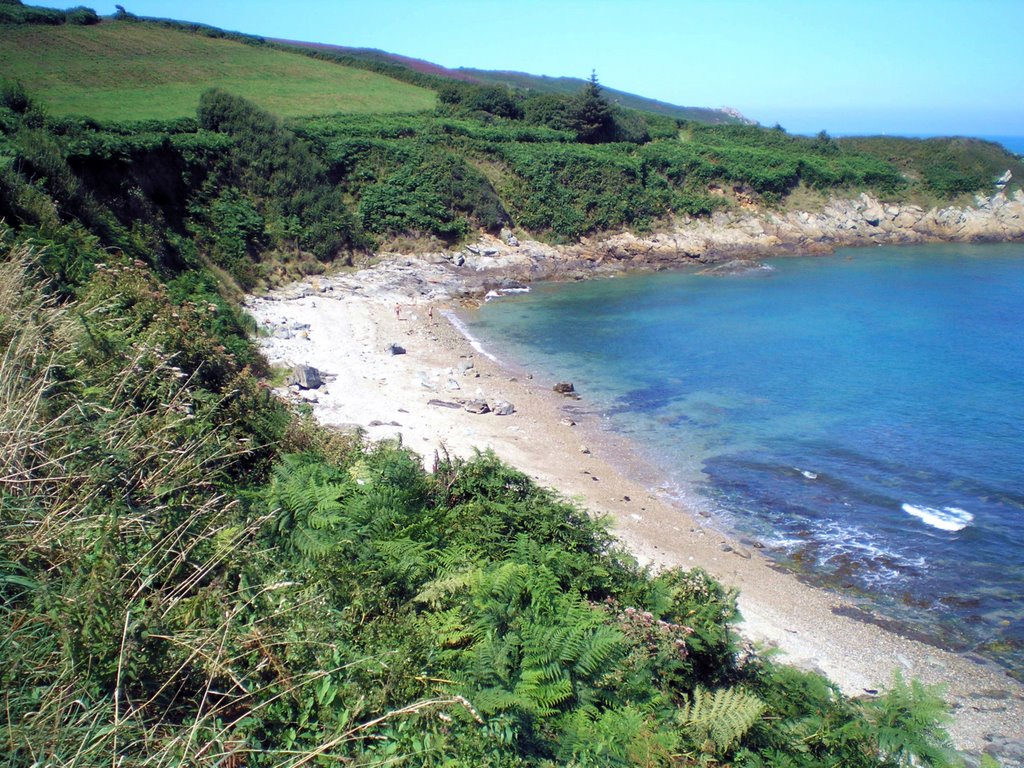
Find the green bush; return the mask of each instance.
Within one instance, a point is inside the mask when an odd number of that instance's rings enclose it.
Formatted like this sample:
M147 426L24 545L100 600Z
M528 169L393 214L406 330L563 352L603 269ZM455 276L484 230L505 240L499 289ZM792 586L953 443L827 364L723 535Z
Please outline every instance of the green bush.
M26 24L59 25L64 23L65 16L63 11L33 6L25 6L18 2L5 2L0 5L0 24Z
M82 6L78 6L65 11L66 22L70 24L83 25L90 25L97 24L101 21L98 15L93 9Z
M5 79L0 82L0 104L14 112L20 114L26 113L33 104L22 82L18 81L11 82Z
M342 190L331 180L327 167L310 144L280 124L275 117L243 99L211 89L201 96L198 117L200 128L229 135L232 140L229 151L231 163L222 168L220 182L230 181L251 198L251 202L266 219L289 220L292 216L298 223L298 231L286 235L291 242L297 241L322 261L328 261L363 247L364 241L343 198ZM199 198L194 209L207 205L210 201ZM248 276L235 275L245 281Z
M624 151L622 145L585 146L572 144L510 144L496 147L492 150L514 175L500 191L508 203L513 219L528 230L553 233L562 237L575 238L592 231L644 224L670 212L673 199L667 185L647 174L645 163L630 151Z
M529 97L524 101L523 110L523 118L528 124L546 126L561 131L572 131L572 103L568 98L555 94L538 94Z
M369 231L380 233L405 232L430 234L451 240L457 239L469 233L471 226L496 231L508 218L495 191L480 173L455 156L447 154L428 156L419 166L403 165L379 183L364 190L360 204L363 227Z

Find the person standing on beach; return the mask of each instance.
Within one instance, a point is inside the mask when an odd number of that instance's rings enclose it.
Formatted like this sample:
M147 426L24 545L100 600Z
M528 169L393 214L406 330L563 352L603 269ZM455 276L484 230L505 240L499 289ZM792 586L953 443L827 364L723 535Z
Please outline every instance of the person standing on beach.
M396 320L400 320L401 319L400 315L401 311L400 303L396 302L395 307L395 312Z
M430 324L433 324L433 309L431 304L429 307L428 305L428 320Z

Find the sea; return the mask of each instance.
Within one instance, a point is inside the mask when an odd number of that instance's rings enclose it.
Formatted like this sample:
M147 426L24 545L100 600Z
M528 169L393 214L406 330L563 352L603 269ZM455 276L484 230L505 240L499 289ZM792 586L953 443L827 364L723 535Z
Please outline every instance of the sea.
M1024 136L984 136L985 139L999 143L1010 152L1017 155L1024 155Z
M600 429L626 443L636 460L653 469L650 487L709 517L713 525L763 547L769 557L812 583L843 592L875 619L946 649L997 661L1024 680L1024 244L954 245L846 248L830 256L769 259L758 269L730 276L701 274L695 269L537 286L487 303L462 318L468 332L485 351L545 382L572 381Z

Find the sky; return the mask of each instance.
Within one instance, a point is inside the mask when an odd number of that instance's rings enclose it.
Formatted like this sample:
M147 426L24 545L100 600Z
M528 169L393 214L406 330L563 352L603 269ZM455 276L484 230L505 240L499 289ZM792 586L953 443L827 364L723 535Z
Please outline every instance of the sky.
M510 70L553 76L588 77L593 69L603 85L680 105L733 108L767 126L779 124L792 133L947 135L1024 136L1024 68L1020 42L1024 24L1024 0L515 0L243 0L121 0L130 13L192 21L261 36L379 49L452 67ZM114 13L114 2L88 3L103 15ZM70 3L34 2L61 9Z

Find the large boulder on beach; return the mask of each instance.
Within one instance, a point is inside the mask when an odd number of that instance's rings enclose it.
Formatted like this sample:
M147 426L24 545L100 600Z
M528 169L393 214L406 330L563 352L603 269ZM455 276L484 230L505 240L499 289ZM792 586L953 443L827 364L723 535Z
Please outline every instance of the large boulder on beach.
M476 399L465 402L464 409L468 412L476 414L486 414L491 410L488 404L483 400Z
M287 380L287 385L295 385L302 389L317 389L323 384L320 373L316 368L305 365L298 365L293 368Z
M515 413L515 408L512 403L505 401L497 401L491 409L492 413L499 416L505 416Z
M385 347L385 351L393 356L406 354L406 349L400 345L396 343L391 343Z
M574 385L568 382L560 382L554 385L553 390L558 393L567 395L571 394L575 392Z

